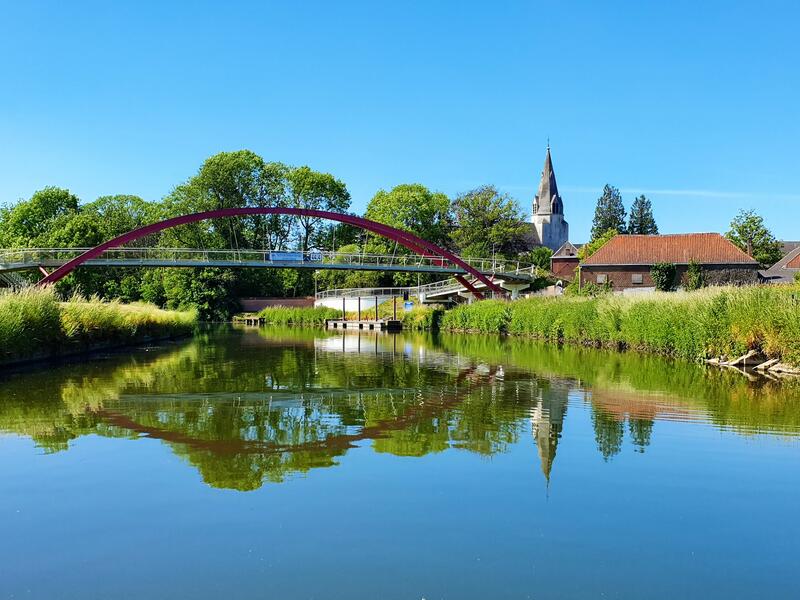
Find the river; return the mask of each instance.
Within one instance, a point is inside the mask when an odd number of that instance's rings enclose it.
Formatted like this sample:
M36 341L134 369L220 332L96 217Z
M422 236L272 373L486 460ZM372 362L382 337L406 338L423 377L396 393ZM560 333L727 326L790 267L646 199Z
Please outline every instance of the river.
M419 599L526 598L735 598L796 597L800 549L800 385L658 358L471 335L331 334L320 331L219 327L180 343L96 356L91 359L0 375L0 598L70 599L143 598Z

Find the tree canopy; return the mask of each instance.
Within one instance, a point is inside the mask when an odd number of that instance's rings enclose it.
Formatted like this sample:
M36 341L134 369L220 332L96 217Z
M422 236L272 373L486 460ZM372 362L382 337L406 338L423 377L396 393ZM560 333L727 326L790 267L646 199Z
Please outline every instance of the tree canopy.
M652 210L651 201L643 195L639 195L634 201L630 210L627 231L628 234L640 234L651 235L658 234L658 228Z
M618 232L626 232L626 222L625 224L626 213L619 190L611 185L606 184L604 188L601 196L597 201L591 232L591 241L595 240L609 230L612 229Z
M365 215L366 218L397 228L406 230L435 244L446 245L449 239L450 227L450 201L445 194L431 191L421 184L401 184L389 191L379 190L369 202ZM386 246L393 243L386 240L378 243Z
M501 194L495 187L487 185L457 196L452 204L453 226L451 236L453 244L460 255L470 257L489 257L495 255L506 257L518 255L525 247L524 235L528 230L528 226L524 221L524 215L515 200L505 194Z
M769 229L765 226L763 218L751 210L741 210L731 222L730 229L726 234L727 238L760 263L762 267L769 267L776 263L782 257L781 246Z

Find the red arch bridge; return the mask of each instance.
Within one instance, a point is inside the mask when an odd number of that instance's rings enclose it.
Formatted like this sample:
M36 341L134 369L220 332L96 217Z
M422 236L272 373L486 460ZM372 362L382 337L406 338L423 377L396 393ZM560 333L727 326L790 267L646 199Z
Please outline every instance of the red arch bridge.
M37 268L44 276L37 285L53 284L78 267L194 267L334 269L414 272L452 275L460 286L480 300L485 292L504 295L508 289L514 293L528 286L536 278L535 267L514 262L485 259L466 259L408 232L357 216L312 209L274 207L221 209L179 216L145 226L119 236L93 248L37 248L0 250L0 279L12 285L21 281L16 272ZM250 216L256 215L286 215L325 219L354 226L391 240L411 251L413 255L346 254L338 252L281 252L258 250L214 250L183 248L133 247L131 243L170 228L210 219Z

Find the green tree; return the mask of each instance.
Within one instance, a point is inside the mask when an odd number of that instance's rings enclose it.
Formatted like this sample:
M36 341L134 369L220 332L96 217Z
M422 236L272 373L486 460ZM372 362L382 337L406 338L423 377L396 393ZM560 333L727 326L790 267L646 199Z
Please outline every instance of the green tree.
M401 184L387 192L383 190L378 191L368 204L365 216L369 219L410 232L435 244L446 244L450 233L449 200L445 194L431 191L421 184ZM380 244L389 247L393 242L381 241Z
M649 235L658 234L658 228L653 215L651 201L643 195L639 195L634 201L630 209L627 234L642 234Z
M495 254L506 258L519 255L525 245L524 235L528 230L522 211L514 199L505 194L501 194L494 186L486 185L458 196L452 203L453 226L451 237L456 249L462 256L477 257L489 257Z
M553 250L545 246L539 246L529 252L527 261L545 271L550 272L551 268L551 259L553 255Z
M3 247L26 246L46 246L48 237L55 228L57 222L63 223L69 216L75 214L78 210L79 199L68 190L56 187L47 187L34 193L30 199L21 201L0 213L0 243Z
M730 225L730 230L726 233L726 237L749 255L759 262L764 267L769 267L776 263L782 257L781 246L769 229L765 226L763 218L751 210L741 210L732 221Z
M168 269L163 271L163 287L166 304L169 308L178 308L193 307L197 308L201 320L210 321L227 319L238 307L233 290L236 283L235 276L230 269L206 268L196 268L192 269Z
M307 165L289 170L287 177L291 207L320 210L342 213L347 211L350 205L351 198L344 183L327 173L322 173L311 170ZM301 216L297 218L298 226L297 244L299 249L306 251L310 250L311 242L321 222L320 218L305 216Z
M621 195L618 189L606 183L601 196L597 201L591 232L591 241L594 241L610 229L614 229L618 232L625 232L626 228L625 219L626 215Z
M407 231L438 245L447 245L449 241L450 227L450 202L445 194L431 191L421 184L401 184L387 192L383 190L378 191L369 203L365 214L365 218ZM400 245L383 237L365 237L361 244L368 253L390 253L405 256L411 252ZM429 281L430 277L421 276L408 273L395 273L381 277L381 285L408 285Z
M196 175L173 190L161 204L159 217L163 218L216 209L254 207L288 206L287 189L287 176L290 169L281 163L267 163L259 156L247 149L234 152L222 152L207 159ZM163 235L165 245L211 248L282 248L288 242L292 219L285 216L265 216L257 215L243 218L220 219L186 225L165 231Z
M87 214L98 221L104 241L141 227L157 220L156 206L135 195L111 195L101 197L81 208L81 213Z

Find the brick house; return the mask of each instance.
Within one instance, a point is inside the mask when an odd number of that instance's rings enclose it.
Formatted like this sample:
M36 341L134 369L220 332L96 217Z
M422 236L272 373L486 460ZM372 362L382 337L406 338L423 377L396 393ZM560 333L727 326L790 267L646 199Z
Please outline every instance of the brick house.
M611 284L612 289L619 291L634 289L655 289L650 270L653 265L659 263L672 263L676 265L676 282L679 286L691 260L700 264L707 285L742 285L759 283L759 265L755 260L718 233L696 233L692 234L649 235L618 235L610 240L581 264L581 284Z
M578 251L578 247L567 241L551 256L551 271L557 279L571 281L575 275L575 271L579 264Z
M794 282L796 273L800 272L800 245L796 245L791 251L784 255L780 261L765 271L761 273L763 279L770 283L790 283Z

